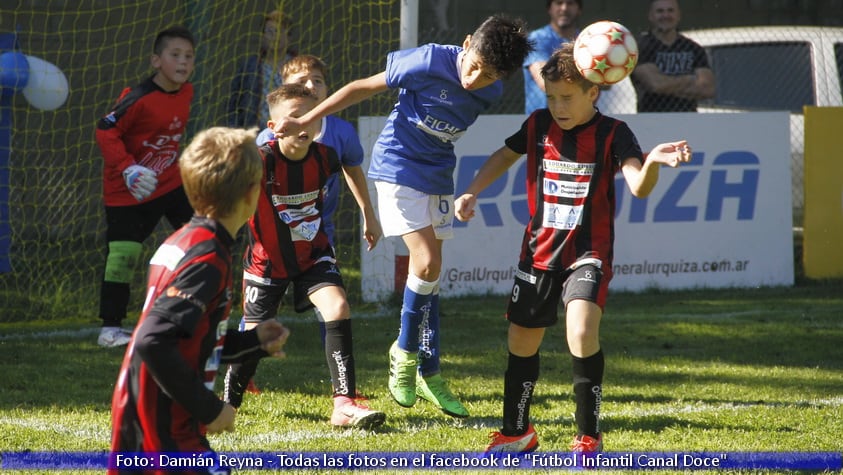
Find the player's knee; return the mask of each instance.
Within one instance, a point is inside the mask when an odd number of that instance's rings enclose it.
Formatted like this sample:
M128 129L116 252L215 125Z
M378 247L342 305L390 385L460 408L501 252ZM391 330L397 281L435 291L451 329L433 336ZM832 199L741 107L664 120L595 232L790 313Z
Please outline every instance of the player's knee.
M130 283L135 268L142 252L142 243L131 241L113 241L108 244L109 249L105 269L105 280L109 282L126 283Z
M350 318L350 307L347 301L343 299L336 299L329 302L321 304L318 311L324 321L336 321Z

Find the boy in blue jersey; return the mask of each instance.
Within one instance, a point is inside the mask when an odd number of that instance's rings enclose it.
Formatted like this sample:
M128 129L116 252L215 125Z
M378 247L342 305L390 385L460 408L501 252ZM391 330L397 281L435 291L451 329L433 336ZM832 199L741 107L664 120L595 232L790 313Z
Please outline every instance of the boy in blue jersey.
M390 365L389 388L391 395L400 406L411 407L418 397L430 401L451 417L468 417L468 411L452 393L440 374L439 289L443 240L452 237L454 190L453 173L456 160L453 144L478 117L502 96L503 86L500 79L518 70L532 48L523 22L496 15L485 20L472 35L468 35L461 46L429 44L416 48L392 52L387 56L386 71L347 84L304 116L279 121L274 129L276 135L296 134L306 126L388 89L399 89L398 100L374 146L368 176L376 182L380 219L385 236L401 236L410 253L409 273L405 289L398 337L389 350Z

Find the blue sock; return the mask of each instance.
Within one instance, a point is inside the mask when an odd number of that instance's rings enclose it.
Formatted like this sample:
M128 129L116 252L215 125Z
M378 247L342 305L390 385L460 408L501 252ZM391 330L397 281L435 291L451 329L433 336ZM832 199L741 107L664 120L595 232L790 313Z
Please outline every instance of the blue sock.
M439 287L437 284L432 294L430 310L427 318L422 327L419 356L419 373L423 376L428 376L436 374L441 371L440 364L440 326L439 303Z
M404 291L403 304L401 312L401 323L397 342L400 349L413 353L417 352L419 348L420 327L430 310L433 289L437 283L424 281L410 273Z

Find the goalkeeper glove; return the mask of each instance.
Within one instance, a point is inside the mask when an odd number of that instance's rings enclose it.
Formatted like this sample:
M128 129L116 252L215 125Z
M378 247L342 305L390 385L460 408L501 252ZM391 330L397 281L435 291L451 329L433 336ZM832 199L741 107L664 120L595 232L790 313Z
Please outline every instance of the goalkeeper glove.
M156 173L151 169L138 165L131 165L125 169L122 173L127 187L134 198L139 201L142 201L151 195L156 189L158 181L156 177Z

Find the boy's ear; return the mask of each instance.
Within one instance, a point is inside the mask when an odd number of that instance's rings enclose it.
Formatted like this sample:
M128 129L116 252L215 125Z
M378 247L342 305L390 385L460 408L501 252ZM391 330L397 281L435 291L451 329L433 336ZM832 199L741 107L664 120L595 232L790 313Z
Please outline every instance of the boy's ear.
M597 99L599 95L600 91L599 87L595 84L592 84L587 91L587 94L590 100L594 103Z
M470 46L471 34L467 34L462 45L464 50L467 50L469 47Z
M160 58L161 57L156 54L152 54L150 57L150 63L152 68L155 69L159 69L160 65Z

